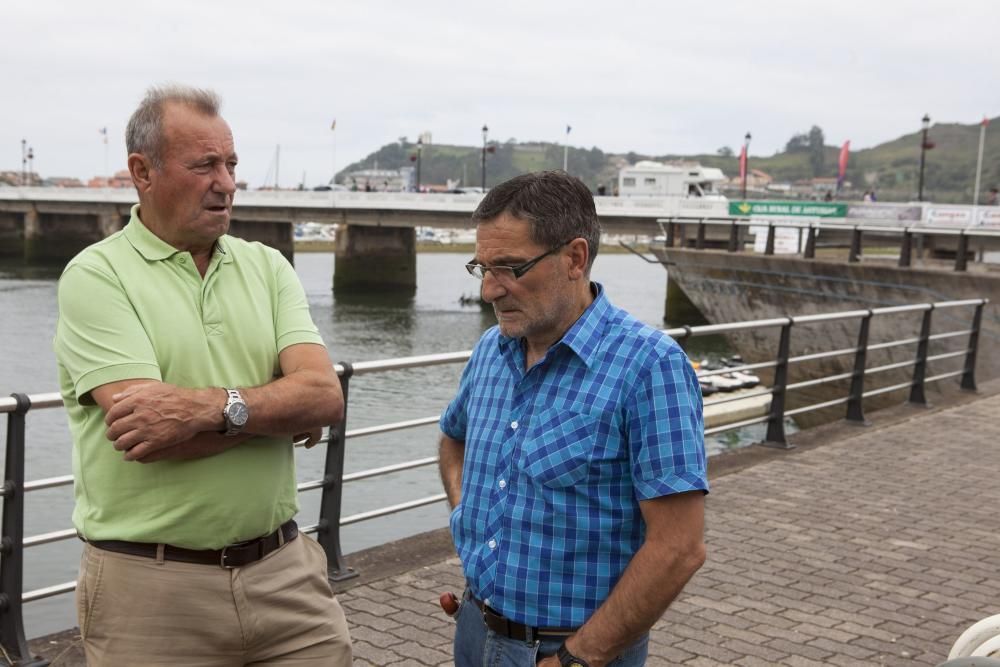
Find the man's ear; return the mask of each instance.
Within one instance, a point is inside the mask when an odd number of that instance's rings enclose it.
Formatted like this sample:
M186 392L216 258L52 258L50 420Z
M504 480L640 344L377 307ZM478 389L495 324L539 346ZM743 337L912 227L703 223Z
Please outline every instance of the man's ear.
M589 247L586 239L581 237L573 240L568 244L569 251L568 255L571 261L569 274L570 280L577 280L586 277L589 261Z
M151 177L152 165L149 159L145 155L138 153L133 153L128 156L127 163L131 178L138 192L141 193L148 191L151 185Z

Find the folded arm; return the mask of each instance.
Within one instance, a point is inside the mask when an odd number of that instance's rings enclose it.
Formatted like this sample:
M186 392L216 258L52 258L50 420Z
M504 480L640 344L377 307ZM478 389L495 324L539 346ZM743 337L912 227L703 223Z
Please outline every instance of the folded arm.
M238 387L248 407L250 417L242 435L228 437L220 434L226 424L221 413L228 397L222 386L194 389L148 380L128 380L102 385L91 392L95 401L106 412L107 436L119 451L124 451L126 460L152 461L166 459L187 459L213 455L239 444L254 435L287 436L294 434L308 435L307 445L318 439L317 428L341 421L344 413L344 403L339 381L324 347L316 344L297 344L286 348L278 355L282 376L267 384L251 388Z

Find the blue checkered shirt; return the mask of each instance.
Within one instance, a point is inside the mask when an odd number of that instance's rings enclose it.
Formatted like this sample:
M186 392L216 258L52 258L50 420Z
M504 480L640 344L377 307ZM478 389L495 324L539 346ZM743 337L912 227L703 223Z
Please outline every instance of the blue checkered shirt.
M495 326L482 335L463 373L458 393L440 420L441 431L465 444L461 501L450 517L451 532L473 594L509 619L536 627L576 627L583 624L608 596L644 539L645 529L638 501L683 492L708 489L700 386L689 361L675 341L610 304L599 284L597 296L588 309L534 367L525 372L525 357L520 340L504 337Z

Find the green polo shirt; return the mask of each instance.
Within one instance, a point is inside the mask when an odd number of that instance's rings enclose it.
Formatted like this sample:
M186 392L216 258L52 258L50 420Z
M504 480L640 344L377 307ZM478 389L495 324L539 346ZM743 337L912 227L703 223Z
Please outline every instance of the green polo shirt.
M95 404L89 392L103 384L130 379L151 379L186 387L252 387L268 383L280 374L278 353L297 343L324 344L310 316L302 286L289 262L275 249L229 236L220 238L203 280L189 252L177 250L154 235L140 222L137 205L125 229L85 249L66 266L58 286L59 318L54 344L59 366L60 386L74 439L73 458L76 504L72 519L78 531L88 539L166 543L189 548L215 548L269 533L298 511L293 448L290 439L256 437L215 456L190 461L126 462L105 436L104 411Z

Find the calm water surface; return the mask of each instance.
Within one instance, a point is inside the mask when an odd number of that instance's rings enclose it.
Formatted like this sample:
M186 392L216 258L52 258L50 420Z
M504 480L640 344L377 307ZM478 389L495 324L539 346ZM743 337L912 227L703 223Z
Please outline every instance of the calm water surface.
M364 361L471 349L482 332L496 322L491 311L459 304L460 296L476 294L478 283L463 270L468 253L424 253L417 255L418 288L414 296L402 298L384 295L332 295L331 286L334 257L329 253L298 254L295 268L306 290L313 316L335 361ZM56 320L56 270L0 267L0 395L57 391L57 372L51 342ZM348 429L440 414L455 391L462 364L360 376L351 381L348 414ZM646 323L662 328L666 276L661 265L645 263L633 255L600 255L595 264L592 277L603 284L611 300ZM346 485L344 496L344 516L439 493L441 489L435 466ZM70 474L71 446L63 410L41 410L31 413L27 422L27 480ZM346 458L347 472L436 455L437 426L426 427L349 440ZM441 503L346 527L342 534L343 549L347 553L448 524L445 504ZM80 551L76 540L34 547L26 552L25 591L74 580ZM69 528L73 497L69 487L33 492L27 498L25 536ZM76 625L71 594L25 605L26 633L35 636ZM299 481L322 478L324 447L298 453ZM318 519L318 490L302 494L300 524L312 524ZM725 353L721 340L695 339L689 352L696 358ZM710 453L753 440L758 434L747 432L707 443Z

